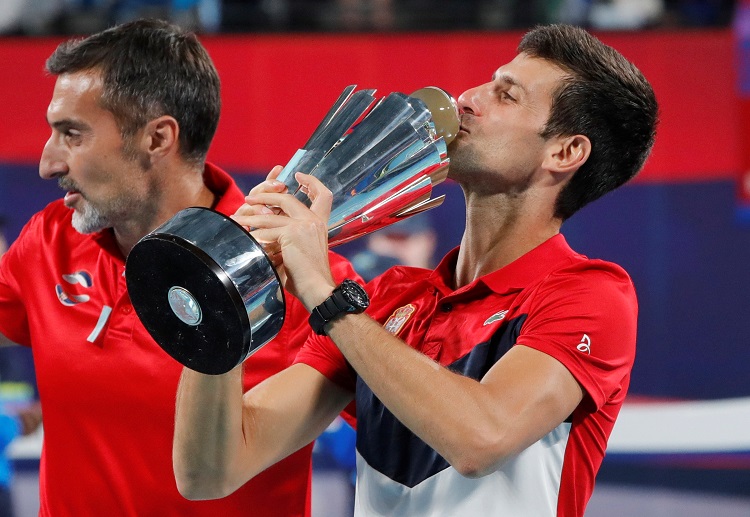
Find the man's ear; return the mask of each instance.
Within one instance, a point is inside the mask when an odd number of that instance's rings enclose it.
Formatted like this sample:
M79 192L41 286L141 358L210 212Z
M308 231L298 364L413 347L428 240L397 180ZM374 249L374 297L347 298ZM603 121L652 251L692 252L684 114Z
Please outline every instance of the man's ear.
M572 135L574 136L558 137L553 140L543 163L544 168L553 172L566 173L573 173L585 163L589 157L591 152L591 143L587 136L581 135Z
M144 128L143 137L145 139L146 151L152 158L157 159L178 150L179 140L179 125L175 118L165 115L149 121Z

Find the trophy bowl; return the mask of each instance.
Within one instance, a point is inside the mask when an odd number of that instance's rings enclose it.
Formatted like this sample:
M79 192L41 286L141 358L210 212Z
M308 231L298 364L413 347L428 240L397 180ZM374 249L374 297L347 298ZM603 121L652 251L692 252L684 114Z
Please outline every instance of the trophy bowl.
M206 208L191 207L183 210L140 240L127 256L126 279L131 301L143 325L162 349L184 366L205 374L223 374L237 366L278 334L284 322L285 302L280 280L262 246L241 226L228 217ZM408 95L397 92L376 100L372 90L355 91L354 85L345 89L303 148L299 149L278 176L290 194L309 206L310 201L294 179L294 172L304 172L317 177L333 194L332 210L328 223L329 248L350 241L440 204L443 197L432 198L432 188L447 176L447 144L459 131L458 111L453 97L437 87L427 87Z

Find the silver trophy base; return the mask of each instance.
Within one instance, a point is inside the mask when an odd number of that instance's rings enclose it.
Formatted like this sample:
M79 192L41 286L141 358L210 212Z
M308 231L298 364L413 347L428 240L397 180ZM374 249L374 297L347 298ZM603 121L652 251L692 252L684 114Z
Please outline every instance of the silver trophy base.
M191 208L184 210L138 242L127 257L126 278L131 301L142 323L157 343L171 356L186 367L205 374L221 374L230 371L278 334L284 322L285 302L279 278L262 248L242 227L226 216L205 208Z

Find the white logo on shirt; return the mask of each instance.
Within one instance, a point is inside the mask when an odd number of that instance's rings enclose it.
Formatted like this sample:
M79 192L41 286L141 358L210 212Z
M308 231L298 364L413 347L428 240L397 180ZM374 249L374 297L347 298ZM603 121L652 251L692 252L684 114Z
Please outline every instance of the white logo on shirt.
M505 318L505 317L509 311L510 310L502 310L492 315L484 322L483 326L486 326L494 322L499 321Z
M590 355L591 351L591 339L587 334L583 334L581 341L577 346L577 350Z
M86 294L70 294L65 291L62 284L56 284L55 289L59 301L65 306L73 306L80 303L84 303L90 300L90 296ZM85 288L89 288L93 286L93 281L91 275L85 271L77 271L70 274L63 274L62 277L63 281L71 286L78 284Z

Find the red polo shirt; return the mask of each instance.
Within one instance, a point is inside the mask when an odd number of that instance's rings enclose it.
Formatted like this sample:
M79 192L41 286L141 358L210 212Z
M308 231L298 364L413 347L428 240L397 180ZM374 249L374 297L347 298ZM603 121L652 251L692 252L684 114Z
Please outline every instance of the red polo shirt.
M157 346L135 315L126 289L124 260L109 229L93 235L83 235L72 229L70 211L59 199L34 216L0 263L0 331L14 342L31 346L43 410L44 442L40 468L41 512L42 516L159 516L309 516L311 445L266 471L225 499L191 503L176 490L171 458L176 389L182 367ZM289 365L308 332L307 312L297 300L288 295L287 320L280 335L248 359L245 365L245 389ZM228 174L208 164L204 176L207 186L221 197L215 209L232 215L245 199ZM331 258L337 278L356 277L347 262L332 253Z
M519 515L581 517L594 486L594 479L603 458L606 444L627 390L635 352L637 303L631 279L619 266L599 260L591 260L571 250L562 235L557 235L507 266L454 291L452 287L458 250L453 250L434 271L397 266L367 285L373 301L367 313L412 347L454 371L480 380L511 346L524 345L551 355L569 370L585 390L585 398L568 421L490 475L474 480L461 477L447 462L399 422L355 374L331 340L312 335L296 359L315 368L341 386L356 391L358 472L357 515L407 515L415 511L456 516L487 515Z

